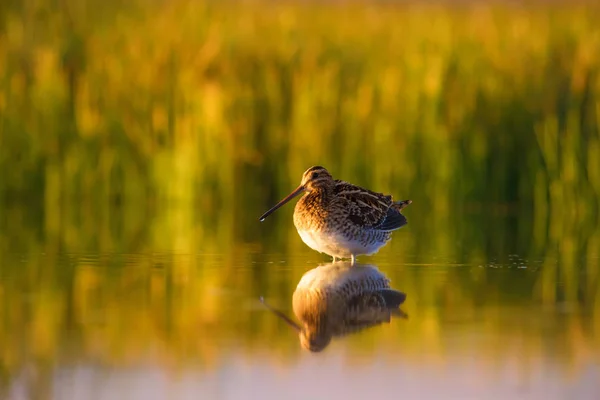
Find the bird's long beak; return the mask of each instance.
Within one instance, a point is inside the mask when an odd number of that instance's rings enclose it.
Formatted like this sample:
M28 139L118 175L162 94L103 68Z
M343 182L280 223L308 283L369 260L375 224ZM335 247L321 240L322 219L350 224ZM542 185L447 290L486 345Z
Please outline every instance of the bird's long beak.
M263 221L271 214L279 208L285 204L304 191L305 189L303 185L301 185L297 188L291 193L280 201L274 206L262 215L259 219L261 222Z
M279 317L284 320L284 321L298 332L301 332L302 328L294 321L287 316L282 312L272 307L267 303L265 301L263 297L261 297L260 300L263 305L272 312Z

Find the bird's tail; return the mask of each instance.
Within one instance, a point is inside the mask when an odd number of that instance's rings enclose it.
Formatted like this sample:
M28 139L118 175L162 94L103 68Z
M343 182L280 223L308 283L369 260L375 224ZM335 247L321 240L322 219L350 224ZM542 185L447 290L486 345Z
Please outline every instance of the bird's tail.
M412 203L412 200L404 200L400 201L394 202L394 208L395 208L400 211L401 210Z
M396 290L390 289L383 289L377 292L383 297L386 307L391 308L397 308L404 302L406 298L406 294L402 292Z

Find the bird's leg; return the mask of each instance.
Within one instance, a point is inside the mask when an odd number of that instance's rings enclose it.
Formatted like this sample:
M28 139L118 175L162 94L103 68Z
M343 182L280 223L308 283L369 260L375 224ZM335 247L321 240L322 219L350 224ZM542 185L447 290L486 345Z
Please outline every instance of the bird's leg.
M337 260L338 259L334 256L331 257L333 257L333 261L331 262L335 263Z
M353 266L356 262L356 256L353 254L351 254L351 265Z

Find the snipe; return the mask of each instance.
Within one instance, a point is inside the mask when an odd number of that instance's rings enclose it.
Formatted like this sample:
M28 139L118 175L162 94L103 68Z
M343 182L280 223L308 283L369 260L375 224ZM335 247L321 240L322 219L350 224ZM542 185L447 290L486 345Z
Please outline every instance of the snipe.
M303 242L316 251L332 256L334 262L339 258L351 258L353 264L358 255L370 255L375 253L391 239L391 233L407 224L407 219L400 211L412 202L411 200L393 201L392 196L379 193L339 180L335 180L327 170L320 166L313 166L303 173L300 186L261 216L259 221L263 221L273 212L299 194L305 194L296 205L294 213L294 224Z
M298 284L292 299L294 315L301 321L300 325L281 312L270 306L262 299L263 304L284 320L298 332L301 346L313 352L318 352L328 346L332 339L361 331L391 321L392 316L407 318L399 307L407 297L404 293L391 289L389 279L374 266L337 262L315 268L305 273Z

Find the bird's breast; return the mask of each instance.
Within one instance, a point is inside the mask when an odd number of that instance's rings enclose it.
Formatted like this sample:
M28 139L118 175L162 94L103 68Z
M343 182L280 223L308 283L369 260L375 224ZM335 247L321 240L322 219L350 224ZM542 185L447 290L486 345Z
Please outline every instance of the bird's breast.
M298 230L311 231L319 231L326 230L328 225L330 224L332 213L325 198L317 193L309 193L302 197L295 206L294 217L294 224Z

